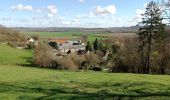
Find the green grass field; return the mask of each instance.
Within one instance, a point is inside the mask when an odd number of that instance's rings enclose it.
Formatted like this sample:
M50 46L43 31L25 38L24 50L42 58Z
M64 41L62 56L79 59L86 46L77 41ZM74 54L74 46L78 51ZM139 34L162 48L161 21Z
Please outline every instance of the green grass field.
M0 64L4 64L2 65L6 64L10 65L19 64L26 64L30 63L26 61L29 61L33 56L33 51L27 50L20 50L13 48L9 47L11 46L5 45L0 45Z
M168 100L170 97L170 76L148 75L144 75L130 74L122 73L118 74L114 73L92 72L77 72L61 71L45 69L34 68L28 67L12 66L0 65L0 96L1 100L58 100L62 99L71 100L75 99L82 100L94 100L92 99L99 100L107 99L114 100L145 100L145 99L149 100L153 99L154 100Z
M68 38L72 39L76 38L80 38L81 36L86 34L88 37L88 41L93 42L94 42L97 37L99 41L101 39L106 39L106 38L94 36L97 34L102 34L100 33L86 32L79 32L69 31L67 32L24 32L24 34L26 34L28 36L38 35L42 40L45 40L49 38Z
M31 35L39 35L39 36L44 38L47 37L68 37L73 35L71 34L80 34L82 33L74 32L25 32L25 34L30 36Z
M6 45L0 45L0 100L64 100L74 100L72 99L85 100L87 99L92 100L101 100L105 99L116 100L152 100L150 99L159 100L168 100L170 97L170 77L167 75L144 75L138 74L116 73L92 72L77 72L65 71L45 69L32 67L16 66L16 63L24 64L28 64L27 59L24 58L28 58L32 57L32 51L22 50L18 50L10 47Z

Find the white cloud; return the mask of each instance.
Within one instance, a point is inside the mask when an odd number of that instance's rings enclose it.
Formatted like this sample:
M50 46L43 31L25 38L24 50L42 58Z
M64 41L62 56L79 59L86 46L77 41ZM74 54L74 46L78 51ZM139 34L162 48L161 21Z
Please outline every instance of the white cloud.
M162 23L167 24L169 24L169 20L165 19L164 20L163 18Z
M47 8L50 13L52 14L56 14L58 11L57 7L52 5L49 5Z
M116 9L115 5L109 5L109 6L102 8L101 6L97 6L95 9L94 13L97 15L101 15L114 14L116 13Z
M136 11L136 16L141 17L142 15L143 13L144 15L145 11L146 10L138 9Z
M18 11L16 10L21 11L29 11L33 10L32 6L28 5L19 4L15 6L11 6L11 9L15 11Z
M62 21L61 23L65 25L71 25L73 23L70 21Z
M146 13L145 12L145 10L139 9L136 10L136 14L135 18L137 21L141 21L142 19L142 14Z
M52 14L48 14L48 17L51 18L55 15Z
M84 2L86 1L84 0L79 0L79 2L83 3Z
M48 17L51 18L55 15L56 15L58 11L57 7L53 5L51 5L47 6L48 13L49 11Z
M77 15L74 17L79 18L87 18L87 15L83 14L84 15Z

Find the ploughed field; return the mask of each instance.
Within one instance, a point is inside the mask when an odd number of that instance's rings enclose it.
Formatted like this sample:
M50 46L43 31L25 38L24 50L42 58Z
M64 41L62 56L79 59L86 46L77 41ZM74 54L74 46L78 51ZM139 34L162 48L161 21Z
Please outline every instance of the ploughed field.
M114 100L152 100L150 99L157 100L168 100L170 97L170 76L166 75L145 75L137 74L117 73L95 72L90 71L88 72L81 71L79 72L68 71L54 70L38 68L31 66L29 61L32 56L32 51L24 50L18 50L10 47L6 45L0 45L0 99L3 100L58 100L62 99L70 100L74 99L83 100L89 99L90 100L94 100L92 99L99 100L107 99ZM19 63L26 66L22 66L18 65Z

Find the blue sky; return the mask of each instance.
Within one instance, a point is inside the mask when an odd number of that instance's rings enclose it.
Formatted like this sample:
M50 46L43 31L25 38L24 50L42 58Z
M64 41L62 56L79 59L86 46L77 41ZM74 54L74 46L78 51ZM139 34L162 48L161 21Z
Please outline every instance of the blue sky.
M1 0L0 7L0 24L7 26L14 27L68 27L116 27L129 26L136 25L138 21L140 21L141 16L140 15L144 10L144 5L150 1L151 0Z

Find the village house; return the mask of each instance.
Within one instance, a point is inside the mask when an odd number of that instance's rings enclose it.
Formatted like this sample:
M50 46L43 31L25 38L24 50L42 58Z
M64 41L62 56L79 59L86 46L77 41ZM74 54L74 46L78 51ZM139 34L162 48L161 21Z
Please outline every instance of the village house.
M59 39L57 40L53 40L53 42L56 42L58 47L58 51L62 53L64 53L73 52L71 53L78 52L80 50L85 50L85 44L80 41L82 40L75 40L75 41L63 39Z

